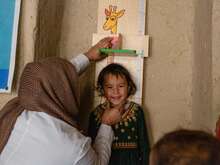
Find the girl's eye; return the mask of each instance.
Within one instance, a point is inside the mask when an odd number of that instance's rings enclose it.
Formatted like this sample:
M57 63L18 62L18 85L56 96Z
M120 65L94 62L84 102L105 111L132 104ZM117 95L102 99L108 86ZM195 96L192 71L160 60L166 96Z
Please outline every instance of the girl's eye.
M107 86L108 89L112 89L112 86Z

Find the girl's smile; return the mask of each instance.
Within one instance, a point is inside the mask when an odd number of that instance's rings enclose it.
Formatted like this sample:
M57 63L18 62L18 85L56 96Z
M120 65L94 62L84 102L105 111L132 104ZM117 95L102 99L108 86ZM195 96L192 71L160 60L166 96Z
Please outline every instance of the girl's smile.
M106 98L110 103L112 107L121 106L124 104L127 99L128 95L128 84L124 76L108 74L108 75L105 76L104 83L104 95Z

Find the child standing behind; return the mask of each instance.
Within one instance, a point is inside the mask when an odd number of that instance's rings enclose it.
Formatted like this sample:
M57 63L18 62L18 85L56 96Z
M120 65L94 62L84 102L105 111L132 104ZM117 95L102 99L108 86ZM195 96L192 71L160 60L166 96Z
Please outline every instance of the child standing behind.
M127 69L121 65L113 63L105 67L100 73L98 77L97 84L97 89L101 96L103 96L107 100L102 104L98 105L92 113L91 111L90 117L88 134L89 134L94 142L98 130L101 123L101 117L104 110L108 108L118 108L122 116L121 121L117 124L113 126L114 134L114 140L112 144L112 151L110 160L109 165L148 165L149 155L150 149L148 136L145 124L144 114L141 106L134 102L128 100L129 96L134 95L136 91L136 87Z

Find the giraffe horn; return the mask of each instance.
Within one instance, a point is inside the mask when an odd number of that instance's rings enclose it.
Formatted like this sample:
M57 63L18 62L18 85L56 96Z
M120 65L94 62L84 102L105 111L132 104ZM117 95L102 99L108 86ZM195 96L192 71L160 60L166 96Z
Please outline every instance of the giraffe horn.
M112 12L112 5L109 5L109 11Z
M114 6L113 9L114 12L116 12L117 8L117 6Z

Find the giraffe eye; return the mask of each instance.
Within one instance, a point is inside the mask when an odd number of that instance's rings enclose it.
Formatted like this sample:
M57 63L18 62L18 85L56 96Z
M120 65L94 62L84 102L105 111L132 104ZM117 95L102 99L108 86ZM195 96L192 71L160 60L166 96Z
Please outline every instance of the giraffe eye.
M112 16L111 21L114 21L116 19L113 17Z

